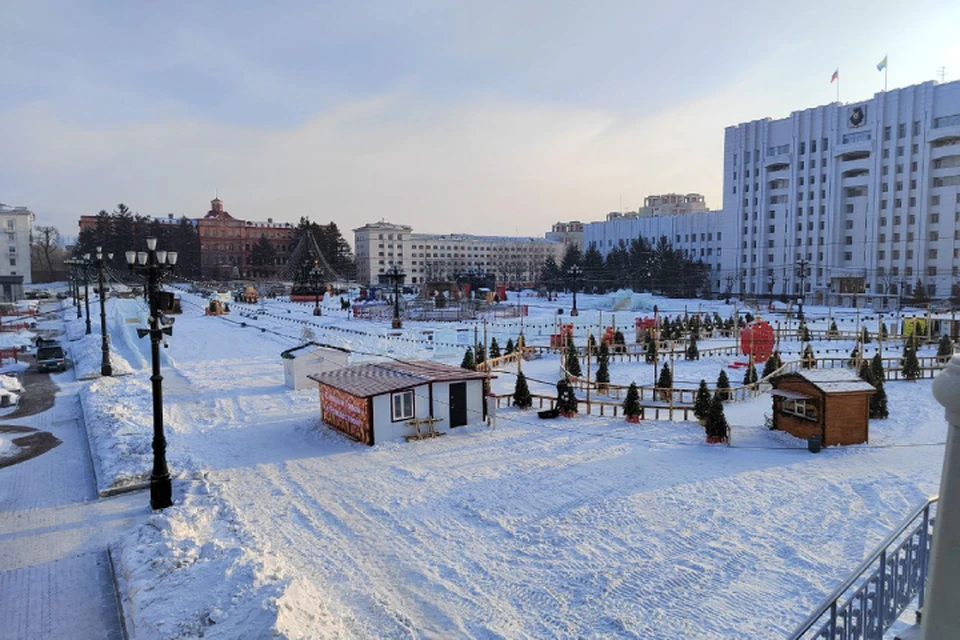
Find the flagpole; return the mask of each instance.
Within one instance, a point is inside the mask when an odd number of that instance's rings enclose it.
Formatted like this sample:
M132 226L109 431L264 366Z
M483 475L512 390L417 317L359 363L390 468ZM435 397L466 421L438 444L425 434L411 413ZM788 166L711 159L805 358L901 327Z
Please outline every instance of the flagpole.
M840 100L840 78L838 73L837 78L837 89L836 94L837 98L836 99L839 104Z
M886 94L887 90L887 81L888 67L888 63L886 62L886 58L885 56L884 63L884 91Z

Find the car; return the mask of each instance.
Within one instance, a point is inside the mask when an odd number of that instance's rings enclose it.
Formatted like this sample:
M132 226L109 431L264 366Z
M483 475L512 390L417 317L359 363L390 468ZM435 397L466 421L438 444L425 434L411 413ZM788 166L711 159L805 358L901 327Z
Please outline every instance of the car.
M49 344L48 342L38 347L35 359L39 372L46 372L53 371L62 372L66 370L66 357L62 347L58 344Z

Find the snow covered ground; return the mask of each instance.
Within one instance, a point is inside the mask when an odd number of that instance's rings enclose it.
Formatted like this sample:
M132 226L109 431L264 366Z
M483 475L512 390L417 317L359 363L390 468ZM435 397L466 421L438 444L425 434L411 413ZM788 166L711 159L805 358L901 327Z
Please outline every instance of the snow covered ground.
M314 319L308 306L268 301L259 317L253 305L236 305L228 318L201 316L202 299L184 293L184 314L178 318L163 361L165 421L177 506L152 517L118 546L118 561L137 638L236 636L239 629L291 638L442 637L594 637L677 638L781 637L792 629L914 506L937 491L946 425L927 381L887 384L891 419L871 422L871 444L807 453L805 443L762 427L769 396L727 406L734 446L707 445L697 423L647 421L637 426L598 416L542 421L532 412L501 410L496 428L473 424L437 440L362 447L321 426L316 392L285 389L279 352L298 343L304 331L365 351L428 356L444 350L424 337L429 333L455 339L442 358L458 361L477 324L446 327L410 322L393 342L386 325L352 320L331 309ZM114 322L112 340L134 375L94 381L82 393L87 425L107 483L149 475L150 401L144 342L125 336L135 325ZM682 380L713 379L734 357L677 365ZM534 305L526 326L551 327L559 303ZM580 295L581 322L597 322L607 298ZM525 364L525 371L550 383L558 374L557 358ZM615 382L647 375L646 365L613 363ZM662 310L680 311L709 303L656 300ZM509 338L514 325L498 321L490 330ZM632 326L634 314L617 312L618 325ZM503 372L494 385L512 389L512 376Z

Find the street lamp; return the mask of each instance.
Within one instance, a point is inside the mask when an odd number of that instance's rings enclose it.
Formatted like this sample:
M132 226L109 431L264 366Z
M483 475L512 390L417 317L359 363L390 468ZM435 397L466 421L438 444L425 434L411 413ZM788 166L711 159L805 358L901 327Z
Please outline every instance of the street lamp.
M797 300L798 306L798 319L801 324L804 322L804 315L803 308L805 292L805 280L810 274L809 262L805 259L800 259L797 265L797 274L800 287L799 296Z
M578 281L583 272L580 266L575 264L569 269L568 273L572 279L573 285L573 302L572 309L570 313L571 316L578 316L577 301L577 287Z
M102 355L101 364L101 376L112 376L112 367L109 356L109 343L106 324L105 305L106 295L103 272L105 264L102 247L96 246L96 258L93 264L97 268L100 303L101 341L101 351ZM112 262L114 253L107 253L107 260Z
M164 335L172 335L172 325L162 325L159 304L160 282L166 273L172 271L177 261L177 252L157 250L157 239L152 237L146 239L147 251L125 251L125 257L130 269L145 272L147 279L147 296L150 312L148 329L137 328L139 338L150 335L152 367L153 424L154 428L152 446L154 455L153 468L150 481L150 503L153 510L163 509L172 505L172 490L170 477L166 461L166 442L163 429L162 388L162 376L160 370L159 347Z
M398 265L393 265L387 270L385 274L389 280L394 284L394 310L392 324L392 329L398 329L402 328L402 321L400 317L399 308L400 284L404 281L405 275L402 270Z
M73 261L79 273L82 274L84 289L84 304L86 319L86 335L92 334L89 307L89 269L92 265L89 252L79 258ZM80 317L78 307L78 318Z
M71 295L73 299L74 306L76 307L78 319L82 317L80 302L79 277L79 268L80 262L76 259L71 258L63 262L70 268L71 280Z
M313 316L319 316L323 314L319 305L320 293L320 287L323 282L323 270L320 266L318 260L314 260L313 266L309 272L309 277L314 289L315 295L315 306L313 312Z

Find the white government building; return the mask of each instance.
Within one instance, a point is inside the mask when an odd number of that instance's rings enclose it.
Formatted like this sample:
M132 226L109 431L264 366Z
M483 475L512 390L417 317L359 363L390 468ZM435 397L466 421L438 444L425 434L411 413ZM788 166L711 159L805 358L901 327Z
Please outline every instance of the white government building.
M8 302L20 299L23 295L23 284L30 284L32 280L31 259L31 241L32 227L35 217L33 212L22 206L13 207L0 203L0 233L5 234L6 246L0 259L0 301Z
M594 244L605 254L620 242L643 236L652 241L661 236L711 266L714 290L747 294L799 294L798 262L809 262L805 300L816 303L895 305L899 294L911 295L918 279L933 298L947 298L960 272L960 81L942 84L930 82L876 94L872 99L848 104L834 103L797 112L778 120L765 119L728 127L725 132L723 199L721 211L618 218L584 225L584 248Z
M379 284L382 275L395 265L401 267L406 276L405 283L418 286L426 282L450 281L466 271L481 271L495 273L498 284L521 284L529 286L535 283L546 260L552 256L559 264L566 246L561 242L529 237L482 236L459 234L435 234L413 233L412 227L382 221L368 224L354 230L356 266L358 282L367 285Z

